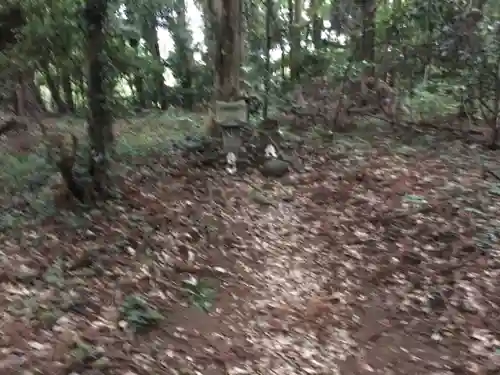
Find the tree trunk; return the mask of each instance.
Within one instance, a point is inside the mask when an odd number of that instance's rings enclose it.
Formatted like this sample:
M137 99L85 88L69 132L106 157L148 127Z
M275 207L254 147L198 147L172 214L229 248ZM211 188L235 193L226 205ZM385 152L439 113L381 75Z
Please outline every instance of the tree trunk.
M134 88L136 92L136 98L137 106L141 109L143 109L147 107L146 93L144 87L144 81L141 75L135 73L133 81L134 87Z
M290 48L290 53L289 57L290 61L290 77L293 82L298 81L300 77L301 63L301 32L302 10L302 0L295 0L294 4L292 0L289 0L288 3L289 18Z
M66 106L66 108L69 112L74 113L75 111L75 106L73 94L72 83L72 79L70 74L65 70L63 70L61 76L62 74L62 87L64 94L64 99Z
M477 88L473 86L467 89L465 94L465 98L461 102L458 111L458 118L466 118L470 117L474 118L476 109L477 109L476 103L477 95ZM473 34L474 36L478 26L477 22L468 30L469 42L469 47L473 50L481 45L481 43L474 43ZM483 12L483 9L487 2L487 0L474 0L474 8L478 9L479 11ZM477 56L477 51L473 54ZM474 46L470 45L472 44L477 44Z
M286 68L285 64L286 54L285 46L283 40L283 38L280 38L280 53L281 51L280 67L281 79L283 82L286 81Z
M77 80L78 93L79 103L80 107L81 107L85 106L84 102L85 103L87 99L87 95L85 80L85 74L82 69L80 71Z
M41 112L45 112L46 109L42 99L41 94L35 82L33 71L18 72L17 80L13 94L13 106L15 114L19 116L25 116L30 115L36 118L37 115Z
M89 171L92 178L94 188L101 198L105 198L109 189L109 179L108 175L109 165L109 157L108 152L113 142L112 119L106 89L106 71L108 63L104 52L106 43L105 30L107 19L108 0L86 0L85 18L87 23L87 56L89 63L88 92L88 101L90 109L88 131L90 146L90 164Z
M360 44L359 57L361 61L366 61L371 64L365 71L366 75L375 76L375 48L376 26L375 20L377 5L376 0L364 0L359 4L361 5L362 19L362 34Z
M269 93L271 78L271 68L270 53L272 46L272 42L271 27L273 12L273 0L266 0L266 19L265 23L266 33L266 50L265 57L266 61L265 84L265 96L263 110L263 117L265 120L268 116L269 97Z
M33 93L34 97L37 102L39 107L42 112L46 112L47 110L46 106L42 97L42 95L39 86L35 83L34 79L30 84L29 86L33 87L32 88Z
M214 63L213 59L215 55L215 38L216 38L214 26L216 22L216 15L215 10L211 1L202 1L203 12L204 32L204 38L205 44L207 48L207 52L204 56L204 61L208 69L214 71Z
M193 64L194 60L193 53L191 46L192 38L186 20L186 6L184 0L178 0L175 5L176 15L175 21L177 24L175 28L176 32L172 36L178 52L181 64L179 71L177 72L183 95L183 107L189 110L192 110L194 102L192 87L193 78L192 73Z
M397 31L398 29L396 24L389 27L386 31L386 36L387 48L386 52L388 56L394 53L392 50L393 45L397 44ZM399 73L394 63L387 73L387 77L385 78L390 78L388 84L392 87L398 87ZM402 5L402 0L394 0L392 4L392 12L400 12Z
M48 64L43 67L43 72L46 80L47 86L49 89L53 102L56 107L57 112L62 114L67 112L67 107L64 101L61 96L60 89L58 84L50 71Z
M240 95L240 73L242 45L241 36L242 32L241 23L241 0L219 0L219 2L215 7L217 14L217 18L215 26L217 38L216 37L215 72L215 99L229 102L237 99Z
M136 94L135 100L137 108L141 110L147 107L147 103L146 94L144 87L144 79L140 68L137 68L133 75L133 84L135 91L135 96ZM135 50L137 55L139 54L138 49L139 44L139 40L132 37L129 41L131 47Z
M146 42L148 49L157 65L154 77L155 83L155 90L154 97L157 104L163 110L167 109L167 104L164 77L164 67L160 52L157 30L158 23L156 13L152 12L146 16L143 25L143 36Z
M323 24L323 20L319 14L319 6L322 2L322 0L311 0L311 6L314 10L314 14L312 16L312 42L316 50L322 49L323 45L322 38Z

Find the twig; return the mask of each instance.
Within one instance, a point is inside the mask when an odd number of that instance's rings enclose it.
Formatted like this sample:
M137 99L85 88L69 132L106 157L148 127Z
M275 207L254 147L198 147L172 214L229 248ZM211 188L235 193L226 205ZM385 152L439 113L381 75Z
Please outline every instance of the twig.
M489 169L485 169L484 172L485 175L490 175L499 181L500 181L500 176L496 174L496 173Z
M386 223L390 221L398 219L415 215L415 214L432 212L436 207L432 205L428 205L412 211L408 211L398 212L385 216L384 217L385 213L380 214L372 218L367 219L373 224L378 222L382 223Z

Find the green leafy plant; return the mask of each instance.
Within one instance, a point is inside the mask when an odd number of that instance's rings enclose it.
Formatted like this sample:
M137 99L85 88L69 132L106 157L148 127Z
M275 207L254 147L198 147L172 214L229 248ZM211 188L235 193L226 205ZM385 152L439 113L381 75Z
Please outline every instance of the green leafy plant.
M447 91L451 91L456 88L445 83L440 84L436 83L431 88L431 84L427 82L422 84L415 88L412 98L406 100L406 105L414 110L415 114L422 116L429 115L433 115L437 113L443 114L456 112L459 104L457 100L455 100L453 95L447 94Z
M427 200L422 196L410 194L408 194L403 197L403 202L411 204L414 204L418 206L422 205L427 204Z
M197 307L206 312L208 312L213 306L216 294L216 290L205 280L199 280L194 277L183 281L185 288L189 294L189 297L191 304Z
M62 262L59 258L50 268L48 268L44 275L44 280L50 285L52 285L61 288L64 286L64 272L62 266Z
M163 317L156 309L152 307L141 297L135 294L126 297L122 305L119 310L122 318L132 330L134 332L141 332L149 329L158 324L163 318Z

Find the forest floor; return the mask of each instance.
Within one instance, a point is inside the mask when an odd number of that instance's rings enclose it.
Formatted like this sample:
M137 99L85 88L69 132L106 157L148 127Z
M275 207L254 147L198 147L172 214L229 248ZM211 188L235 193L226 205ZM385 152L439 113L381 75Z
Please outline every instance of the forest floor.
M500 207L499 154L457 141L432 139L405 145L383 133L367 140L347 135L327 147L304 147L300 153L306 170L278 180L266 180L257 173L236 178L214 169L192 168L189 162L164 156L133 156L133 167L125 168L117 183L122 197L98 210L50 210L36 220L17 220L29 206L23 199L6 198L0 239L0 374L100 374L127 375L194 374L212 375L273 374L500 374Z

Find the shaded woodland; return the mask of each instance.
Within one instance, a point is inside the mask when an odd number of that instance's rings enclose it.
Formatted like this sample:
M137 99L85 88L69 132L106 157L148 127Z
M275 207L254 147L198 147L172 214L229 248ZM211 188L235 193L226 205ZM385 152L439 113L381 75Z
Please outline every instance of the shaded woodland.
M1 372L29 371L41 374L376 374L500 374L500 220L500 3L490 0L455 1L399 0L261 0L84 0L74 1L8 0L0 4L0 196Z

